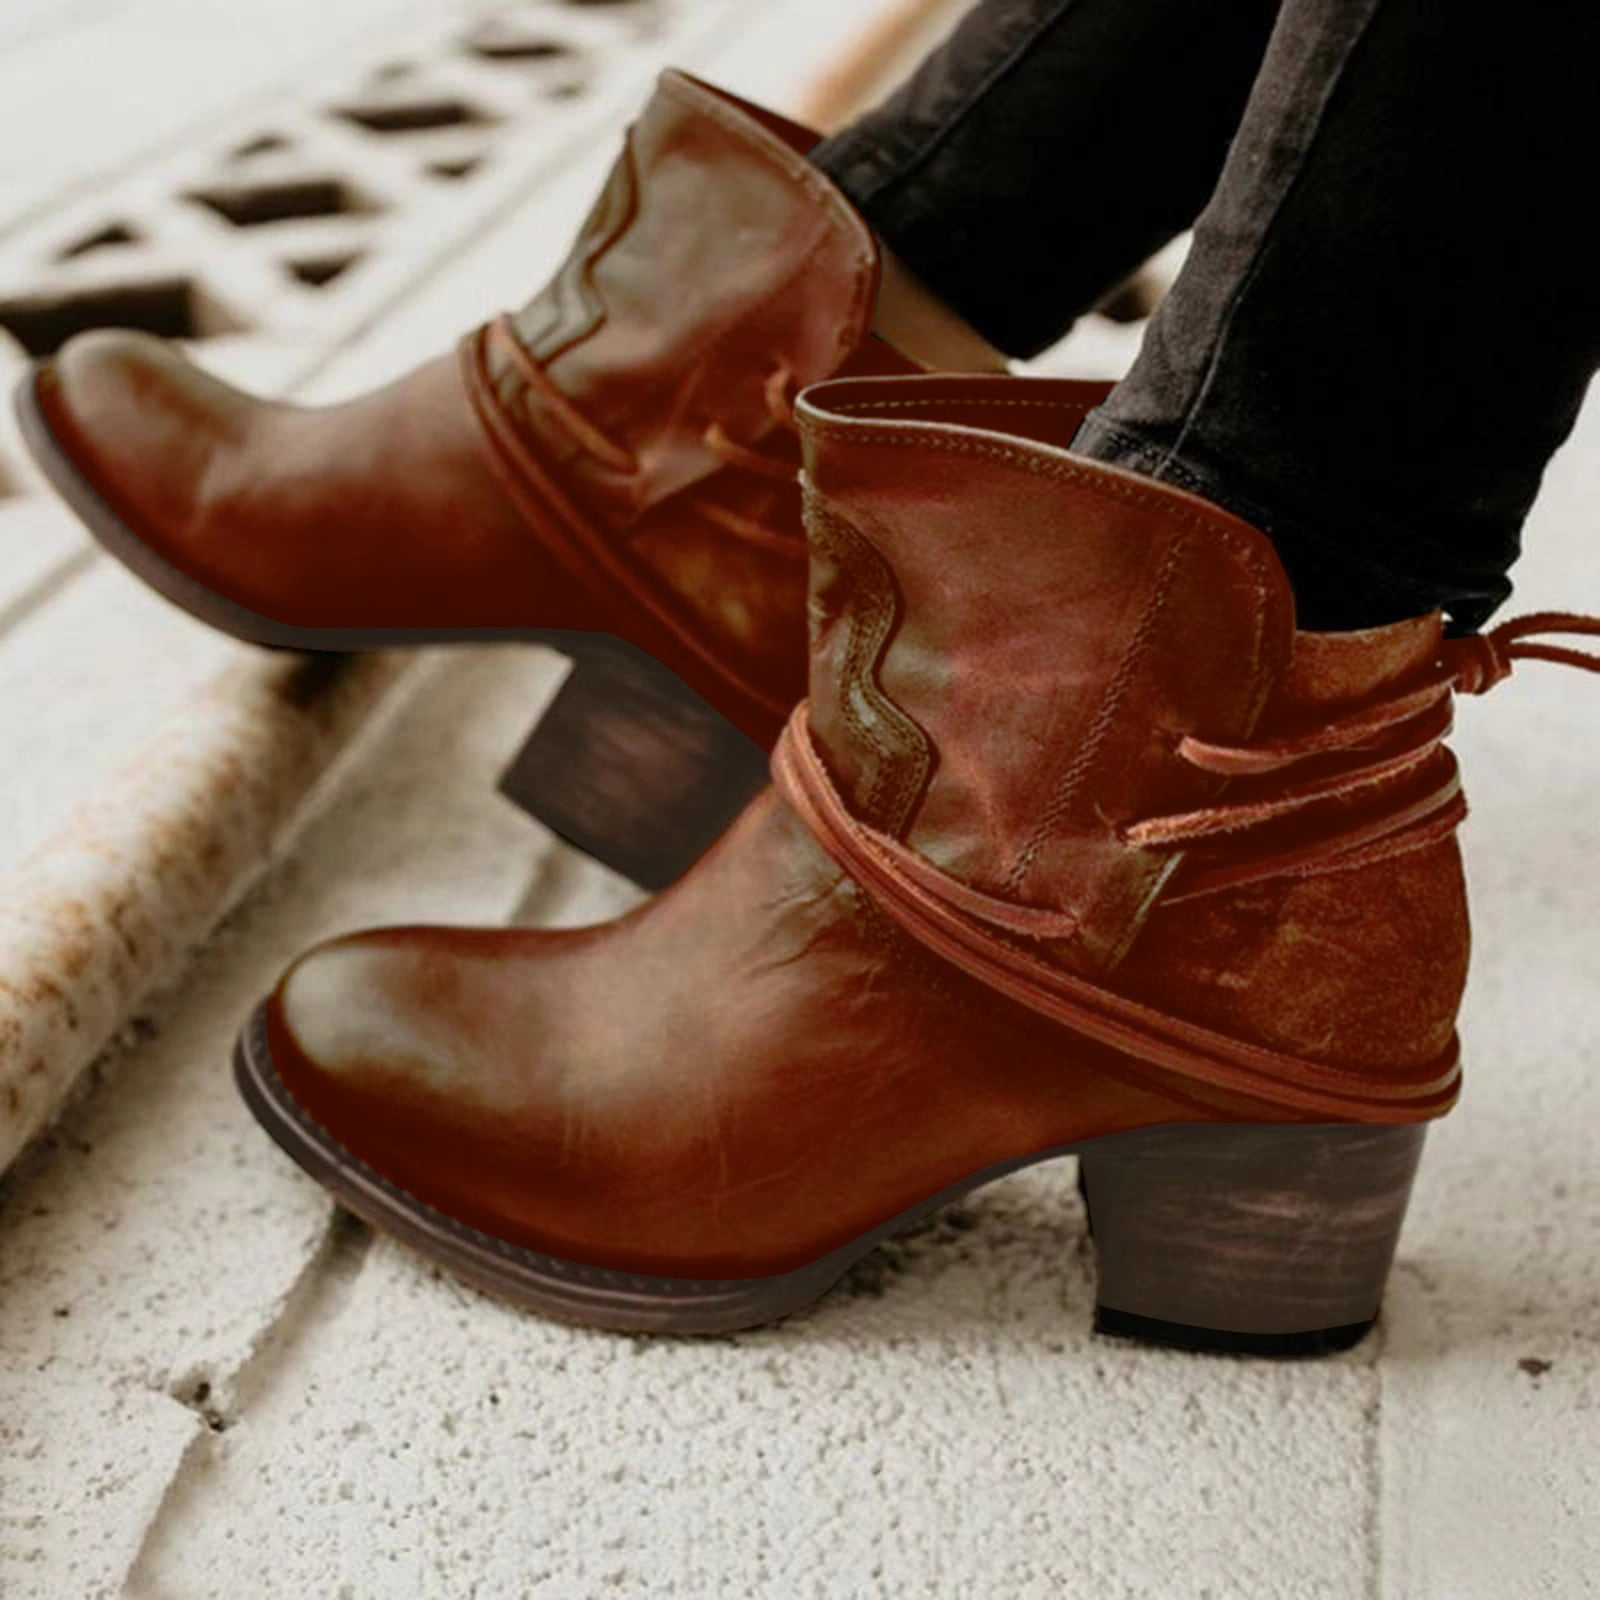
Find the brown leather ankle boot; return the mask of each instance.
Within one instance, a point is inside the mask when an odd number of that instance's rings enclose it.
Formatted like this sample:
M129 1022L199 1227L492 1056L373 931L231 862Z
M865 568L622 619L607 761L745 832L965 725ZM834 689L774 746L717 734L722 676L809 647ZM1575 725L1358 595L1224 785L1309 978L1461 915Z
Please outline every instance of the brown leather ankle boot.
M805 1305L885 1236L995 1176L1070 1152L1079 1155L1099 1261L1101 1327L1185 1344L1287 1353L1352 1343L1374 1320L1427 1122L1451 1108L1459 1088L1455 1021L1467 963L1467 915L1455 833L1463 808L1446 733L1454 688L1480 689L1510 666L1517 629L1445 643L1437 615L1352 634L1296 633L1287 580L1266 538L1198 497L1069 455L1074 392L1050 381L913 378L829 382L802 398L812 557L811 697L788 724L768 790L681 883L616 924L571 931L400 928L337 939L300 959L247 1028L236 1063L244 1095L273 1136L347 1205L478 1284L550 1313L619 1328L706 1331L753 1325Z
M499 637L554 642L580 665L505 783L510 796L577 844L652 888L678 875L765 780L766 753L805 682L805 569L791 400L798 387L837 372L910 372L916 365L870 335L881 263L871 229L805 157L817 134L678 73L665 73L562 269L525 310L492 323L396 383L348 404L316 410L255 399L203 372L167 343L127 332L85 334L35 370L18 393L25 433L42 466L99 540L140 577L198 617L250 642L320 651ZM1102 390L1084 385L1086 410Z

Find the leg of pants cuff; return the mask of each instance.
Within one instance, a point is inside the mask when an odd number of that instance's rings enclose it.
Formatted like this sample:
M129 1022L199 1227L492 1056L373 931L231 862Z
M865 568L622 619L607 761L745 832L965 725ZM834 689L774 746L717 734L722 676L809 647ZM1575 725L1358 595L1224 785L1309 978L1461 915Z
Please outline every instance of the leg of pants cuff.
M1192 221L1213 189L1265 48L1280 0L983 0L887 101L817 148L812 158L844 191L909 268L1003 351L1031 356L1064 334L1074 319Z
M1507 595L1523 522L1549 457L1569 431L1600 355L1600 300L1586 272L1587 194L1600 150L1592 93L1600 42L1592 8L1569 0L1528 7L1478 0L1287 0L1215 196L1201 217L1185 271L1150 326L1136 366L1074 442L1078 451L1193 488L1268 530L1284 558L1308 627L1357 627L1444 606L1458 631L1477 627Z

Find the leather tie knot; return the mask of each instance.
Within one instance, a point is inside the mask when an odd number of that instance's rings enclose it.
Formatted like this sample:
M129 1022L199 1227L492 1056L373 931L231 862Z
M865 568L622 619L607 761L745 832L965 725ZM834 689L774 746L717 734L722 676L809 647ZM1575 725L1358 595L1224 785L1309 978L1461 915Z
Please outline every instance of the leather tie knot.
M1485 693L1511 674L1514 662L1505 641L1494 632L1467 636L1451 641L1450 646L1453 655L1454 685L1458 692L1477 695Z
M1463 693L1482 694L1509 676L1516 659L1538 659L1600 674L1600 656L1569 647L1531 641L1531 636L1551 633L1595 637L1600 635L1600 618L1565 612L1540 612L1509 620L1485 634L1446 641L1445 667L1454 688Z

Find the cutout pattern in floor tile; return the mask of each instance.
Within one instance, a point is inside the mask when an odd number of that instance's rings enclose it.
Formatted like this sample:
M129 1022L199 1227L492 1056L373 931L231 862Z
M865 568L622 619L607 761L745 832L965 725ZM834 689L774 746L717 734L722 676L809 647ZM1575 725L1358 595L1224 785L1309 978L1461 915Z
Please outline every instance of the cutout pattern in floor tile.
M197 342L229 334L324 345L357 327L427 269L441 251L503 208L592 123L617 120L607 98L677 31L705 29L719 14L744 9L724 0L522 0L507 5L457 4L424 27L378 40L367 60L303 87L292 101L261 109L174 157L164 157L87 200L74 203L0 244L0 378L87 328L116 326Z

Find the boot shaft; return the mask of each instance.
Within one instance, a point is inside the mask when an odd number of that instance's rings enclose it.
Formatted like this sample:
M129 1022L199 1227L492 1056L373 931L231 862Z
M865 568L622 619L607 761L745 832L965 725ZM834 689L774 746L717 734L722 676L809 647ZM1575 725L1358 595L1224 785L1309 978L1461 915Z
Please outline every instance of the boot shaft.
M1409 804L1433 803L1453 782L1453 758L1435 746L1368 780L1384 738L1259 772L1226 773L1219 752L1314 739L1435 670L1442 643L1437 616L1345 636L1297 633L1288 583L1267 539L1194 495L1069 455L1079 396L1053 381L957 379L836 382L811 391L800 405L813 559L811 730L846 806L968 891L1042 915L1031 945L1062 970L1108 981L1165 1009L1309 1058L1377 1069L1423 1063L1447 1047L1465 975L1467 922L1457 847L1447 827L1412 838L1393 820ZM1183 828L1214 809L1225 824L1187 839ZM1341 842L1373 834L1366 861ZM1346 1038L1328 1018L1363 1018Z
M835 373L869 335L880 266L872 232L840 193L804 159L818 134L678 72L667 71L651 101L627 132L624 148L560 271L514 321L514 332L545 381L528 384L528 363L503 347L490 350L491 380L508 411L521 412L546 451L566 452L556 464L585 501L617 524L727 464L707 435L708 423L747 446L775 427L775 409L800 388Z

